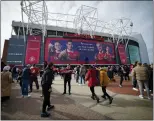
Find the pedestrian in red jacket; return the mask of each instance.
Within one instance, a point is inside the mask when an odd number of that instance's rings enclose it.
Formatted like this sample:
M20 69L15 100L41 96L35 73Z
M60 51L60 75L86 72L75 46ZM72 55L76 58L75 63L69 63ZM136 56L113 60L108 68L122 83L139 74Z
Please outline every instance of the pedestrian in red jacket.
M97 103L99 103L99 99L97 95L95 93L94 87L98 85L98 82L96 76L97 78L97 73L96 69L92 66L91 65L86 75L85 80L88 81L88 85L90 88L90 90L92 94L91 98L94 100L96 99L97 101Z

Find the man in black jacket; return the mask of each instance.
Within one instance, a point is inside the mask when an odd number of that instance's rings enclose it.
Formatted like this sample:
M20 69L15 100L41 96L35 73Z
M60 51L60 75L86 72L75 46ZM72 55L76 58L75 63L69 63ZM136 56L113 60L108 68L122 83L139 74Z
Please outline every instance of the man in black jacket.
M48 66L45 71L42 77L41 83L42 85L42 89L43 95L44 97L42 110L41 117L48 117L50 114L46 112L46 107L48 106L47 110L49 111L50 109L54 108L54 105L51 105L50 102L50 98L51 88L52 82L54 78L54 73L52 67L53 69L53 63L49 63Z
M63 72L64 76L64 90L63 95L66 94L66 86L68 82L69 91L68 89L69 92L69 95L71 95L71 84L72 74L73 70L72 72L71 67L70 65L67 65L66 70L65 68Z
M121 89L122 85L123 81L124 81L124 77L125 71L123 65L121 65L119 69L120 82L119 86Z

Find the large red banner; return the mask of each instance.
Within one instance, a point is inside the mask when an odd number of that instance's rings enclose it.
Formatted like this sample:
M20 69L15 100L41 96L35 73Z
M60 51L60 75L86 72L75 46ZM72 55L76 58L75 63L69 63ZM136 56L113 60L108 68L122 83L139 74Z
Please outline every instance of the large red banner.
M55 64L86 64L84 63L91 64L116 64L115 53L114 49L114 45L113 43L105 42L99 42L94 40L74 39L56 38L46 38L45 47L45 61L49 62L53 62Z
M121 44L118 45L118 50L121 62L121 64L127 64L127 55L125 49L125 45Z
M41 36L28 36L27 45L26 51L25 64L38 64L39 63L40 53L40 48Z

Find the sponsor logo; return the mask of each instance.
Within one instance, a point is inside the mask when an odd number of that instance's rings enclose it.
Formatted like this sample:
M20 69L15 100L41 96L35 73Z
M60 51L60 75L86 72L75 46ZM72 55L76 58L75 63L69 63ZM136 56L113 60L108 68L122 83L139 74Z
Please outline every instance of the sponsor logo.
M29 59L30 62L33 62L35 59L34 55L33 57L32 55Z

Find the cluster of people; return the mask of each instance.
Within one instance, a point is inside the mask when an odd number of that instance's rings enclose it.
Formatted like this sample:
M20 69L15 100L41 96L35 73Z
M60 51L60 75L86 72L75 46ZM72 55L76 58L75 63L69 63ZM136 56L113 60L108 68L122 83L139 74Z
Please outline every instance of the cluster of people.
M3 75L4 75L4 78L5 78L6 74L11 74L11 78L9 79L12 81L5 81L5 80L5 79L3 79L2 80L2 84L4 81L6 82L4 83L9 82L10 82L8 85L8 83L7 84L10 88L8 89L12 89L11 88L11 84L12 82L13 84L16 79L18 83L19 82L22 92L22 96L25 97L29 97L31 96L27 94L33 91L33 82L35 82L37 90L39 90L39 85L37 75L38 77L39 72L39 68L37 68L35 64L33 66L27 65L22 68L23 67L19 67L15 66L11 68L11 67L6 65L2 62L4 66L1 66L1 70L2 72L1 74L2 78L3 78ZM6 72L6 68L7 69L7 73L5 73L3 72ZM5 86L7 85L5 85L3 85ZM3 89L5 89L4 87Z
M138 91L137 86L138 85L140 93L139 97L142 98L144 98L143 93L144 90L146 90L148 98L149 99L151 99L151 95L152 95L153 97L152 91L153 93L153 64L149 65L148 65L145 63L143 64L137 61L136 61L132 68L131 72L132 76L133 86L133 90L134 90ZM151 94L150 96L150 91L151 93Z
M148 97L148 99L151 99L150 90L153 92L153 65L149 66L147 64L143 64L143 66L141 63L137 62L133 65L129 66L125 65L115 66L106 66L108 67L102 66L104 67L97 65L79 65L74 68L73 68L68 63L67 67L64 67L60 69L56 69L55 70L54 65L51 61L50 63L44 62L44 66L41 71L41 69L37 68L35 64L33 66L27 65L22 69L18 68L15 65L11 70L10 66L5 65L2 61L1 64L1 72L2 70L1 77L2 82L1 80L2 89L1 87L2 100L3 100L10 97L11 89L11 84L14 78L18 83L18 80L21 87L22 96L25 97L30 97L29 92L30 94L33 90L33 83L34 81L36 85L36 89L39 90L38 76L39 74L41 78L42 96L44 100L43 101L41 117L47 117L50 115L47 111L51 110L55 106L50 104L50 94L52 91L52 86L55 75L55 71L58 75L58 72L64 80L64 92L61 94L65 95L67 92L67 82L68 84L68 92L70 96L71 94L71 86L72 74L74 74L74 77L76 81L79 85L85 85L86 81L88 84L88 86L91 92L91 96L92 100L96 100L98 104L100 100L99 98L95 92L95 88L96 86L100 86L102 90L103 95L101 97L105 99L109 98L109 104L111 104L113 100L113 96L112 98L107 92L106 89L109 83L115 81L114 76L116 75L120 76L120 82L119 87L122 87L122 83L124 80L130 80L129 75L132 74L133 90L138 90L137 87L137 83L139 88L140 92L139 98L143 98L143 92L144 88L146 89Z
M83 65L78 66L73 69L75 70L71 69L70 65L67 65L66 69L64 69L60 72L64 74L64 93L62 94L66 94L66 83L68 83L69 90L69 94L71 94L71 84L70 84L72 76L71 76L73 72L75 74L76 82L80 85L85 85L86 81L88 82L88 86L90 87L90 90L92 94L91 98L94 100L97 100L97 103L99 103L99 99L97 95L95 94L94 87L97 86L101 86L102 88L102 92L103 90L104 95L102 95L102 96L105 100L107 96L109 98L109 102L111 105L113 98L106 92L106 88L110 81L110 77L109 79L107 72L107 68L103 67L105 68L97 68L94 66L90 66L86 67Z
M109 66L105 67L107 68L107 74L110 79L110 80L115 81L114 76L116 75L120 76L120 82L119 86L122 87L122 84L124 80L128 80L128 81L130 80L129 76L130 72L130 70L129 66L125 65L120 65L122 66L116 65L118 66ZM78 83L80 85L84 85L85 83L85 76L87 72L87 70L86 66L82 65L78 66L77 65L74 69L75 75L74 75L75 77L74 78L76 79L76 83ZM95 65L96 68L100 68L103 66Z

